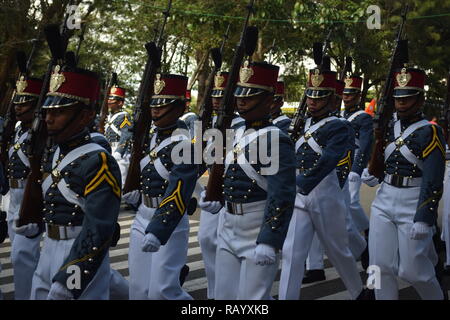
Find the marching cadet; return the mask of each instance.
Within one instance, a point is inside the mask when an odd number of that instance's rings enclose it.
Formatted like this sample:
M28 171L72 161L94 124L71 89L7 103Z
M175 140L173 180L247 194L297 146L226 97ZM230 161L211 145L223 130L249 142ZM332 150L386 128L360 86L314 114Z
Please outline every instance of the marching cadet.
M274 98L271 107L271 115L272 123L276 126L280 128L283 132L287 134L291 123L291 119L286 116L281 114L281 108L284 104L284 100L285 86L283 81L277 81Z
M240 116L245 119L245 124L238 128L235 133L233 150L229 151L226 157L224 183L225 206L219 222L215 280L215 299L271 299L270 292L278 270L280 251L283 245L292 211L295 195L295 160L292 140L279 129L270 123L270 109L273 99L279 67L265 63L250 63L246 62L240 71L240 78L234 95L237 99L237 106ZM267 148L268 161L263 162L260 151L253 147ZM201 199L205 203L214 203Z
M132 125L128 113L122 109L125 101L125 89L117 86L112 86L108 98L108 109L110 113L108 115L105 126L105 136L111 146L113 156L119 165L121 173L122 181L125 182L129 165L129 150L131 138L131 133L130 129Z
M99 84L97 75L89 71L75 68L62 71L57 65L51 77L49 89L43 107L47 113L45 119L49 135L58 146L49 160L50 167L44 165L42 189L44 201L44 220L46 233L39 263L34 274L31 298L39 300L44 299L57 300L80 299L109 299L110 272L109 257L109 249L120 207L121 187L120 170L114 158L103 148L92 140L87 127L92 120L92 110L98 96Z
M398 120L394 121L390 127L384 154L385 164L385 175L371 207L369 242L370 264L380 268L380 287L375 289L376 298L382 300L398 300L398 289L397 276L412 284L422 299L443 300L443 293L436 277L434 267L436 255L432 241L433 232L432 228L436 222L439 201L442 195L445 166L445 144L442 132L439 128L425 120L421 111L424 101L425 72L419 69L409 68L401 68L394 73L394 97Z
M141 171L141 190L128 193L123 196L129 203L137 203L141 196L142 200L131 228L130 237L129 259L130 281L130 299L180 300L193 298L180 286L180 273L187 259L189 228L188 211L192 211L191 198L198 176L198 169L197 165L186 163L174 164L173 151L175 147L186 147L189 151L193 150L190 135L184 122L179 119L185 110L185 93L188 79L183 76L171 74L162 75L158 74L154 84L154 94L150 103L153 122L155 126L155 132L152 136L145 157L140 161Z
M20 300L28 300L30 297L33 274L38 263L40 250L39 246L41 238L41 231L38 225L17 227L15 222L19 217L20 208L22 203L26 181L30 171L25 142L28 136L28 132L32 124L34 112L41 89L42 85L42 80L34 78L26 78L22 76L16 83L16 94L13 101L16 118L21 123L16 126L14 140L10 147L8 156L7 175L10 191L10 202L8 212L8 231L11 242L11 258L14 274L15 299Z
M200 195L200 200L198 204L201 209L200 218L200 225L198 234L198 238L202 253L208 285L207 286L207 295L208 299L214 299L217 241L217 233L220 222L220 217L223 211L223 208L220 202L205 202L201 199L205 198L206 193L204 190ZM211 93L213 113L216 113L219 109L224 93L227 84L229 73L221 71L216 74L214 81L214 86ZM245 120L235 114L231 124L231 129L236 129L242 125ZM212 137L207 143L204 153L209 154L210 150L213 146L213 140ZM212 127L214 127L217 120L217 115L214 115L212 119Z
M355 138L356 147L351 170L348 176L348 180L350 195L350 210L354 223L360 232L365 232L367 238L368 234L369 220L360 203L361 174L369 161L373 142L373 124L372 117L363 110L360 110L361 90L363 78L357 76L352 76L345 79L345 87L343 93L343 100L345 108L343 112L343 117L349 121L355 131L356 139Z
M282 253L282 267L279 294L279 299L299 299L301 283L304 275L304 265L315 231L325 250L330 260L338 272L353 299L362 299L366 297L366 291L363 287L355 261L348 247L348 237L345 220L346 210L343 191L340 187L336 171L336 167L347 151L349 131L346 125L336 117L330 116L330 112L335 106L335 95L336 73L331 71L322 71L315 69L310 71L307 92L307 104L311 117L307 119L301 137L296 143L298 175L297 180L297 191L294 211Z
M335 108L331 108L330 114L335 116L341 120L347 127L349 131L347 149L345 153L344 158L339 161L336 170L337 175L339 180L339 184L343 191L346 208L346 224L349 240L349 247L355 259L358 259L367 247L367 242L358 230L354 224L350 212L350 194L347 180L352 164L353 155L355 147L355 134L353 129L349 122L340 115L340 108L342 101L342 96L345 84L343 81L337 80L335 96L336 99ZM315 232L306 263L306 271L303 280L303 284L311 283L325 280L324 263L324 251L316 232ZM367 263L365 261L363 265Z
M218 202L213 204L203 202L202 200L205 196L205 191L203 191L200 196L199 207L201 208L200 217L200 224L198 234L198 239L205 268L205 273L207 280L207 299L214 299L216 262L217 240L217 234L220 212L223 206ZM227 72L218 72L214 78L214 86L211 94L213 113L217 112L224 94L224 91L227 84L229 73ZM212 137L207 143L204 153L208 154L209 150L213 145ZM217 115L214 115L212 119L212 126L213 128L217 119Z

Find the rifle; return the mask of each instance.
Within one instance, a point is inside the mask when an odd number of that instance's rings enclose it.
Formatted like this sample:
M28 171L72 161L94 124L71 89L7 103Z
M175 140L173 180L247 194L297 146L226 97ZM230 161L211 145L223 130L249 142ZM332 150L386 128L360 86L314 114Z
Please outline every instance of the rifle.
M352 57L348 56L345 58L345 62L344 67L341 71L339 75L339 80L342 80L342 82L345 78L347 73L352 71Z
M222 55L223 49L229 34L230 23L225 34L220 48L212 48L210 52L214 65L213 69L210 73L207 79L203 99L200 104L199 118L202 122L202 133L206 132L206 129L210 127L211 123L212 115L212 102L211 93L213 89L214 85L214 79L216 74L220 71L222 64Z
M445 103L443 107L442 117L440 122L444 132L446 142L450 147L450 136L449 132L450 126L450 71L449 71L446 84L447 86L447 93Z
M300 135L303 130L305 123L306 119L307 107L306 100L307 102L306 87L305 90L300 101L289 130L290 136L293 141L297 141L300 137ZM330 60L328 56L322 56L328 50L329 46L332 29L331 28L327 35L325 39L324 44L317 42L313 44L313 54L315 63L318 68L322 70L330 68Z
M408 11L408 5L406 5L402 14L402 20L400 24L396 40L396 44L391 59L390 68L384 86L374 119L375 140L375 146L368 164L368 169L370 174L378 178L382 177L384 170L384 154L385 140L388 134L389 129L388 126L394 111L394 103L393 94L394 84L393 77L395 69L402 67L408 60L408 51L407 40L403 40L403 31L407 13Z
M117 73L113 72L110 78L105 87L104 97L102 105L100 111L100 117L98 127L98 131L103 134L105 133L105 124L108 113L108 101L109 93L112 87L113 86L117 84Z
M151 114L149 110L150 100L154 92L154 81L157 71L161 65L162 39L166 23L171 11L172 0L169 0L167 8L163 13L164 19L158 38L156 42L148 42L145 46L148 56L143 77L141 82L137 99L132 140L133 146L131 153L130 163L128 173L123 188L124 194L134 190L138 190L140 186L140 164L148 137L152 119Z
M223 146L226 146L226 131L231 125L235 107L235 103L234 94L237 83L239 72L245 55L250 57L253 53L255 49L258 36L258 30L256 27L248 26L249 20L253 10L254 0L251 0L247 6L247 14L242 31L240 40L236 48L226 87L224 92L224 96L221 101L219 108L216 126L222 133L223 141ZM206 201L219 201L224 202L222 191L223 191L223 187L224 163L214 163L212 166L206 190Z
M64 58L68 38L60 34L58 25L49 25L44 28L45 36L50 49L52 58L48 65L45 75L42 88L38 100L33 123L28 135L27 144L27 154L30 164L30 171L24 191L24 195L19 214L19 220L16 226L21 226L30 223L42 224L43 204L42 188L41 184L42 174L40 170L41 166L41 161L46 147L47 137L47 131L46 124L43 118L43 112L42 108L48 89L53 67L62 63Z

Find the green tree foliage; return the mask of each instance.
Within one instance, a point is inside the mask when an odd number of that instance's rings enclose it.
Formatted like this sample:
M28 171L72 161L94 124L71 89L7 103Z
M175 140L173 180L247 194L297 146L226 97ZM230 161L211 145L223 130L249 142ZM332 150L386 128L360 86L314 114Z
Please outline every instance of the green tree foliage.
M298 101L304 89L308 69L311 65L313 43L324 39L331 28L331 44L327 53L332 57L333 69L342 70L346 56L352 56L354 61L353 72L365 76L364 93L368 93L368 98L377 97L383 85L393 48L402 9L405 3L411 4L405 31L409 40L411 66L418 66L428 71L429 97L438 98L445 94L444 79L447 75L450 63L450 15L450 0L349 0L345 1L331 0L255 0L256 11L250 23L259 27L258 47L252 58L257 61L266 61L283 66L283 77L287 85L287 101ZM83 22L86 28L80 51L79 66L97 71L105 80L112 71L118 72L120 84L129 90L127 104L132 105L138 89L146 59L145 43L156 39L163 20L162 12L167 5L167 0L95 0L89 5L89 1L71 1L82 5ZM230 25L230 32L224 50L224 70L229 68L235 46L238 41L246 11L247 0L220 1L216 0L174 0L164 35L163 72L181 73L190 77L190 84L199 91L199 100L208 74L211 69L208 53L211 48L220 46L225 31ZM0 12L0 87L4 87L6 80L14 78L14 52L19 49L29 52L32 43L26 41L35 38L44 23L62 21L65 7L70 1L21 0L17 1L6 1ZM366 23L369 14L365 11L369 5L378 5L381 9L381 29L368 30ZM45 45L40 45L34 63L33 73L41 75L50 56ZM76 52L79 42L80 30L74 30L68 49Z

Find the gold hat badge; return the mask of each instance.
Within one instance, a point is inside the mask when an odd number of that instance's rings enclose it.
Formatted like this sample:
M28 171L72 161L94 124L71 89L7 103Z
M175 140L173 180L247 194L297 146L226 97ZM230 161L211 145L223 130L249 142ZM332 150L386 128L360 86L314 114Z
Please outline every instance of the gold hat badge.
M25 76L21 76L19 80L17 82L16 80L16 85L17 93L19 94L23 92L27 86L28 84L24 77Z
M49 89L50 92L54 92L58 90L60 87L66 80L63 74L58 72L60 72L60 67L58 64L55 68L50 80Z
M214 82L216 88L221 88L223 83L224 83L225 79L225 77L224 77L219 73L221 72L217 73L215 77Z
M253 69L249 68L248 65L249 65L249 61L247 61L243 64L245 65L240 69L240 81L241 83L245 83L249 81L249 79L253 76L254 72Z
M343 81L345 82L345 87L347 88L351 87L352 83L353 83L353 79L349 78L347 78Z
M319 69L315 69L315 71L313 75L311 75L311 82L313 87L319 87L323 81L324 79L323 75L321 74L320 73Z
M408 84L412 77L410 73L407 73L406 68L403 68L401 71L401 73L397 74L396 79L400 87L404 87Z
M157 95L162 91L165 86L165 82L162 80L160 80L162 75L158 74L156 76L156 79L154 83L154 93Z
M111 89L111 93L114 94L118 92L118 88L115 86L114 85Z

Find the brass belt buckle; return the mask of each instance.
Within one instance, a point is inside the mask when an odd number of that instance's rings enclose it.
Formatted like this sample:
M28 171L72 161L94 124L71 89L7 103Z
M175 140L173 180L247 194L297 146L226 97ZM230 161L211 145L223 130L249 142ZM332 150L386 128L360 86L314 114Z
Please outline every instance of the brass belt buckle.
M243 207L242 203L232 203L232 208L235 215L243 215Z
M47 231L48 237L54 240L60 240L59 228L54 225L47 224Z

